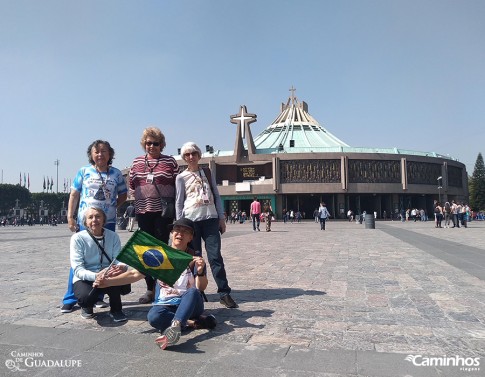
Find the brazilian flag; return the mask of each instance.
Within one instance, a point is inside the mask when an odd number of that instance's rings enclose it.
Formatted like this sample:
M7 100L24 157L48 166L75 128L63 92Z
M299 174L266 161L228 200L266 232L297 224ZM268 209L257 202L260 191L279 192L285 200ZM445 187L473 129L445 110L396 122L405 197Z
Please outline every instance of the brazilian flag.
M181 274L187 267L193 258L191 255L173 248L147 233L137 229L122 249L116 259L129 265L144 274L160 280L171 286L177 281Z

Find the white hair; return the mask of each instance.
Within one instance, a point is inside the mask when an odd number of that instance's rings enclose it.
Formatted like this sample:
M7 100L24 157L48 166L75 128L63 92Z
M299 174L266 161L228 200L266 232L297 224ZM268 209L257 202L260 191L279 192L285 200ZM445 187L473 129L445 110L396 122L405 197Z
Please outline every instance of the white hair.
M193 142L186 142L181 148L181 156L185 161L184 157L185 153L197 152L199 155L199 157L202 157L202 153L200 148Z

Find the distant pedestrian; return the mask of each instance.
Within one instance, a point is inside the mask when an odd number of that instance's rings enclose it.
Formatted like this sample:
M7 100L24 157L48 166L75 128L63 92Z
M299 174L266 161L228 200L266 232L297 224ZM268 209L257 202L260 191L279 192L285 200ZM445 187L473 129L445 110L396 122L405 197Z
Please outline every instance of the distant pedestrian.
M451 213L451 206L449 202L447 200L443 208L444 212L445 225L444 226L445 228L449 228L450 227Z
M127 218L128 218L128 229L131 233L133 230L134 223L135 217L135 208L133 205L133 203L130 203L125 212L124 217Z
M260 224L261 218L260 220L261 210L261 205L256 196L254 196L252 204L251 202L250 211L250 215L252 219L253 230L254 232L259 231L260 231Z
M266 232L270 232L271 230L271 226L273 214L272 208L269 202L268 201L265 205L264 210L266 225Z
M442 228L443 212L443 208L442 208L440 203L438 202L436 202L435 209L434 208L435 218L435 227L438 228Z
M318 208L315 208L314 213L313 211L314 220L317 224L319 221L318 212Z
M347 213L347 217L349 222L352 222L353 220L354 215L352 210L350 208Z
M325 230L325 223L328 217L330 217L330 213L328 211L324 202L322 202L321 204L320 202L319 212L319 216L320 226L321 230Z

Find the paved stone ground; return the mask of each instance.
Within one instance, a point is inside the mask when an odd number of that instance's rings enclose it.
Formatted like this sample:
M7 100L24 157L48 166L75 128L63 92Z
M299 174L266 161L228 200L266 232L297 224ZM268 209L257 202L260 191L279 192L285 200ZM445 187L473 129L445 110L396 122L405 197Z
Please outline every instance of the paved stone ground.
M342 221L329 221L325 232L312 222L296 224L273 223L272 232L253 232L249 223L229 225L223 240L223 253L233 296L240 305L238 309L226 309L219 304L213 281L209 283L207 309L218 318L219 325L213 331L199 330L184 334L179 345L162 352L152 343L156 335L145 320L149 305L139 305L136 300L145 290L143 282L134 284L132 294L123 297L124 309L130 320L123 324L113 324L107 315L108 309L100 309L95 320L83 320L77 310L69 314L61 314L58 306L64 293L68 270L68 253L70 233L65 225L0 228L0 356L0 376L20 375L119 376L145 375L272 376L485 376L485 222L472 222L467 229L435 229L433 222L376 222L376 229L365 229L364 225ZM15 360L14 352L37 352L33 359L80 360L84 368L25 366L25 360ZM404 359L409 355L421 355L416 362L421 363L428 357L457 357L481 364L468 369L450 366L449 360L440 366L417 366ZM118 231L123 243L132 235L126 231Z

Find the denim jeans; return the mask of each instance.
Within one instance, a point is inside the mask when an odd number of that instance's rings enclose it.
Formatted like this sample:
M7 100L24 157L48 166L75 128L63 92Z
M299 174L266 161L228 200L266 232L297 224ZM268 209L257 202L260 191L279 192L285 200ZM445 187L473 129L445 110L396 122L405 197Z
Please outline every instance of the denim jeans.
M251 214L252 218L253 230L259 229L260 225L260 214Z
M183 327L185 326L188 319L194 319L199 317L204 311L204 304L202 296L200 292L196 287L189 288L182 296L180 304L178 306L172 305L153 305L149 311L147 317L147 319L151 326L158 330L162 331L169 327L174 319L180 321Z
M211 268L212 274L218 288L218 292L221 297L231 292L226 275L223 258L221 254L221 239L219 231L219 219L215 218L204 220L194 222L195 228L195 232L192 244L194 249L198 251L202 251L202 244L201 240L204 240L208 261Z
M320 226L321 230L325 230L325 226L326 218L324 218L320 217Z

